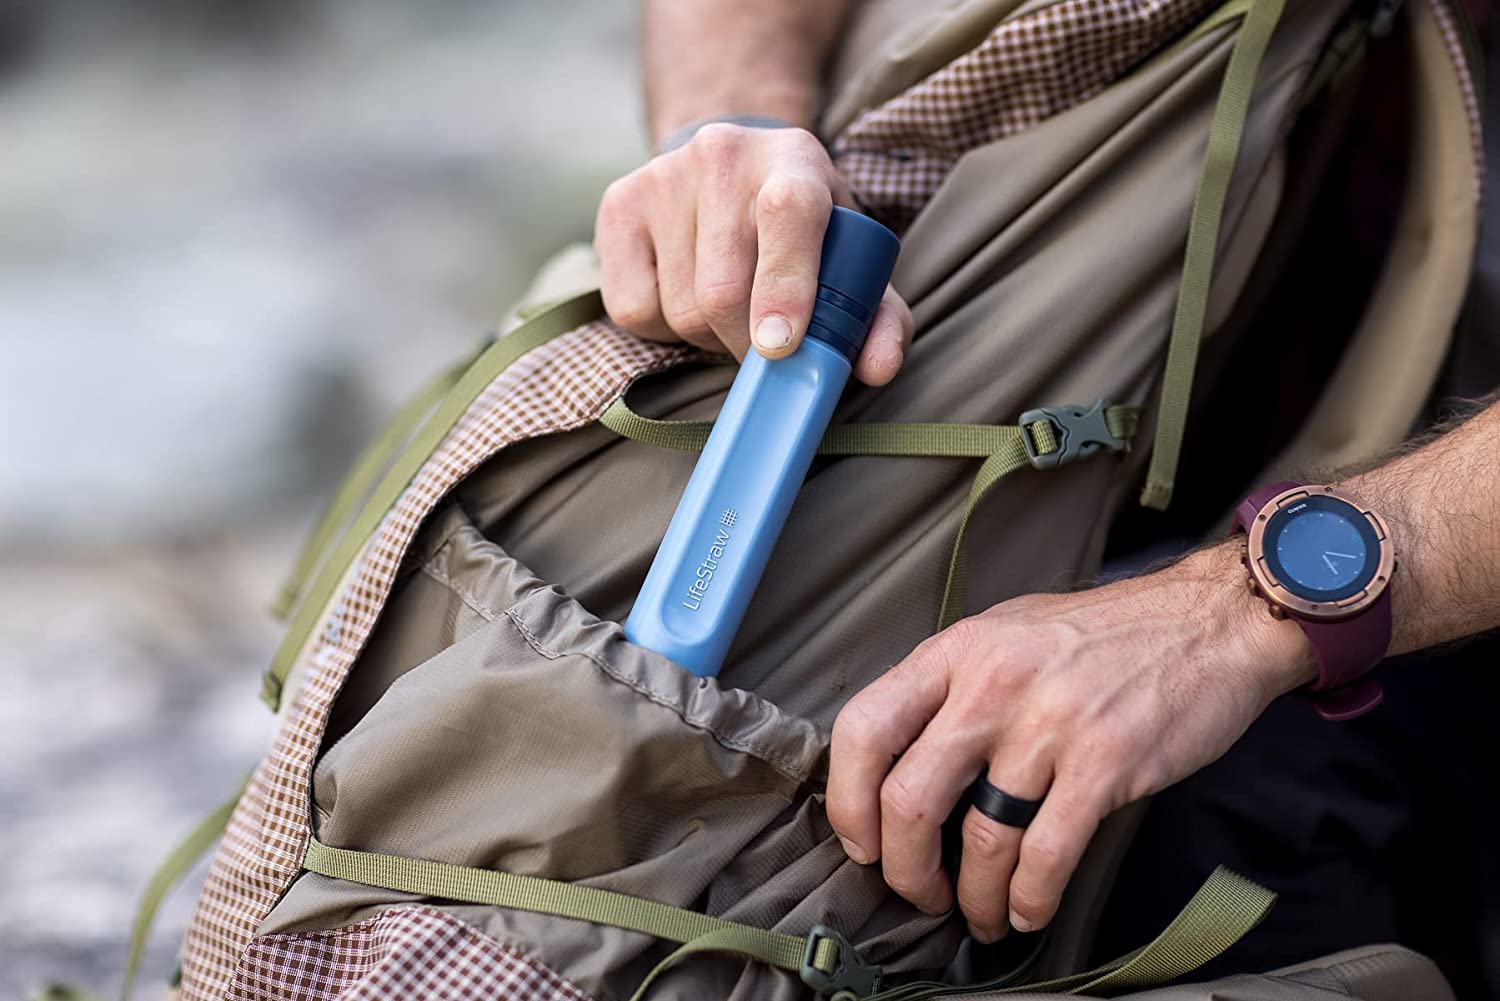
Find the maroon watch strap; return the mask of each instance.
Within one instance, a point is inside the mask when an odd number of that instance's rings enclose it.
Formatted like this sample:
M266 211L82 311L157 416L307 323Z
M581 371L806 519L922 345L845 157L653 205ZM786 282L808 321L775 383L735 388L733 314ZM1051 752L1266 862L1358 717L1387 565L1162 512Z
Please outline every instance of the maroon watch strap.
M1383 699L1383 690L1367 674L1385 656L1391 640L1392 618L1388 589L1362 615L1339 622L1321 622L1291 616L1308 637L1319 663L1319 680L1301 691L1310 698L1321 717L1335 721L1350 719L1375 708ZM1246 498L1236 509L1234 527L1236 531L1247 531L1262 508L1279 494L1304 484L1284 480L1259 489Z
M1280 481L1264 487L1252 493L1240 503L1236 510L1234 522L1234 530L1247 532L1260 510L1275 497L1283 492L1305 485L1294 481Z
M1319 714L1330 720L1350 719L1372 709L1383 699L1383 689L1367 675L1385 656L1390 644L1392 628L1390 593L1388 589L1365 612L1356 618L1341 622L1325 623L1296 619L1313 646L1320 664L1319 680L1305 691L1313 697Z

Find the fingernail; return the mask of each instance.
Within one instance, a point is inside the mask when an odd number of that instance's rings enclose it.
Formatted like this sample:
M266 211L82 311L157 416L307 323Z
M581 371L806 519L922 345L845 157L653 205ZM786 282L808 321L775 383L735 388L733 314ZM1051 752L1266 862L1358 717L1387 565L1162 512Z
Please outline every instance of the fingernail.
M867 854L856 845L846 839L840 837L839 839L846 853L851 860L861 865L868 864L869 858Z
M773 314L763 318L756 327L753 334L753 339L758 349L775 351L786 347L791 342L792 332L790 325L783 317Z
M1034 931L1034 926L1032 922L1020 916L1016 912L1012 911L1009 918L1011 926L1021 933L1028 933Z
M972 924L968 924L969 935L978 943L982 945L987 945L999 940L1004 935L995 936L991 936L983 932Z

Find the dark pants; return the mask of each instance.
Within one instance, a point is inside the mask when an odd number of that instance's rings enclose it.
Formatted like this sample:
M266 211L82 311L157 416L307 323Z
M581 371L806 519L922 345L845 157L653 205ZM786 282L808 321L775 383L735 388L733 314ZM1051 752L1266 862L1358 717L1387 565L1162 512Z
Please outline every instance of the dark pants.
M1124 866L1104 918L1095 952L1101 961L1140 945L1161 929L1217 864L1225 865L1275 890L1281 896L1269 919L1205 971L1209 976L1266 970L1347 948L1382 942L1402 943L1436 960L1461 998L1500 997L1500 638L1493 637L1442 655L1395 661L1380 670L1387 698L1379 709L1353 722L1327 723L1295 696L1279 700L1221 760L1155 798Z

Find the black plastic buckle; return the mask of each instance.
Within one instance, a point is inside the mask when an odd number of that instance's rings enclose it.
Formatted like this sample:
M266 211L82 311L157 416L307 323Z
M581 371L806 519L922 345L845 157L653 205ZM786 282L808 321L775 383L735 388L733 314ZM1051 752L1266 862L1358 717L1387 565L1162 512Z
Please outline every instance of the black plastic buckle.
M1107 402L1101 399L1089 407L1074 405L1038 408L1026 411L1020 418L1022 442L1031 463L1036 469L1049 469L1082 457L1090 456L1103 449L1117 453L1124 452L1128 447L1128 441L1111 433L1106 418ZM1053 426L1059 446L1056 451L1043 454L1038 451L1029 429L1031 424L1046 420Z
M866 962L842 934L826 926L817 925L809 933L805 942L800 970L801 980L815 991L830 997L863 998L873 994L878 987L881 973L880 968ZM820 943L825 940L832 941L837 945L837 960L833 970L827 973L814 965Z

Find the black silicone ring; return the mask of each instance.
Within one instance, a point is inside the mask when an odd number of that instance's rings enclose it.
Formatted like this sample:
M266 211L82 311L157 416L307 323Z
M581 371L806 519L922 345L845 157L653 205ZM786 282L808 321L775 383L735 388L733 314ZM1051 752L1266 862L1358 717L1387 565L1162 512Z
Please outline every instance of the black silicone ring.
M1042 806L1043 799L1029 800L1008 794L981 776L969 789L970 804L981 813L1000 824L1017 828L1026 828L1034 819Z

